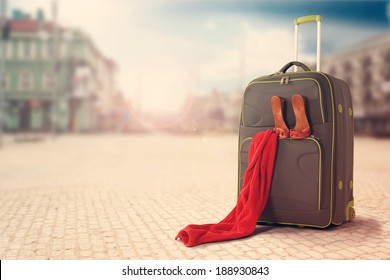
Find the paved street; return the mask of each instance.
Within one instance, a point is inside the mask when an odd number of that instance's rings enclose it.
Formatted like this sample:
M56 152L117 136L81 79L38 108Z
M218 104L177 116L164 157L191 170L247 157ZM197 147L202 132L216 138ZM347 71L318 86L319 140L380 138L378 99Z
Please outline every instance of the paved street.
M254 235L243 239L188 248L173 238L180 229L190 223L207 223L218 222L233 208L236 199L237 163L237 137L233 135L215 135L211 134L195 137L180 137L169 135L65 136L52 140L48 139L42 142L20 143L8 142L0 152L0 259L390 259L390 139L355 138L355 178L354 182L356 218L354 222L324 230L306 228L259 226Z

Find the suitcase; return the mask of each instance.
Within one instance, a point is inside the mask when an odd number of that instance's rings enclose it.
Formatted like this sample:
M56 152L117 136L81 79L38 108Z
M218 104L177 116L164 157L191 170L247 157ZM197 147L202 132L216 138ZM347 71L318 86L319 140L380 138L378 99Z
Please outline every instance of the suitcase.
M295 51L296 61L289 62L274 74L257 78L250 82L244 92L241 112L239 134L239 150L238 193L242 186L244 173L248 163L248 152L252 137L257 133L274 127L274 122L270 104L272 95L283 97L286 101L284 108L284 117L288 128L295 128L295 117L291 103L292 95L298 93L306 97L306 112L311 128L312 136L304 139L279 139L271 187L266 206L258 221L262 223L275 224L282 224L323 228L353 220L355 216L353 192L353 111L350 91L348 85L342 80L320 71L320 60L321 16L315 15L302 17L295 20ZM317 22L317 71L312 71L306 66L298 61L298 25L311 22ZM294 65L294 72L286 71ZM304 69L297 72L298 67Z

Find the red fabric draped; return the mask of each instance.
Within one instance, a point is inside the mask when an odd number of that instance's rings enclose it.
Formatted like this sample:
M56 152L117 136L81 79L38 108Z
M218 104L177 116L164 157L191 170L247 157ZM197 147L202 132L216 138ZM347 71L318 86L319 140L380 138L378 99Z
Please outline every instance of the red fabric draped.
M238 198L236 206L233 209L223 220L215 224L209 224L197 225L191 224L179 231L176 240L180 239L186 246L191 247L206 243L240 238L252 234L256 226L257 221L263 210L267 201L271 183L277 146L277 134L270 130L257 133L254 137L250 146L248 158L248 167L244 175L243 187Z

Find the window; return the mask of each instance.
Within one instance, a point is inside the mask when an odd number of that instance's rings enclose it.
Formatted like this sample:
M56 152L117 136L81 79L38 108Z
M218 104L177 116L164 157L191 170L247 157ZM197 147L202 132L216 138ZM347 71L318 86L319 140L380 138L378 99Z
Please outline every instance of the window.
M7 74L6 72L3 77L0 73L0 88L3 90L8 90L9 88L10 81L9 76L8 72Z
M350 62L346 62L344 65L344 70L348 75L351 70L352 72L352 64Z
M13 48L15 45L12 41L8 41L6 44L6 58L9 59L13 59Z
M365 91L363 97L363 102L366 104L372 104L374 101L373 95L371 91L371 89L370 91L369 89Z
M32 90L33 86L33 77L31 73L29 72L24 71L23 73L22 71L19 77L19 89L22 90Z
M371 86L372 80L372 76L371 72L367 71L364 71L364 73L363 82L366 88L369 88Z
M54 41L51 39L50 38L47 42L46 51L46 57L49 58L53 58L55 54L54 45Z
M23 57L27 59L29 59L31 56L31 46L29 41L27 41L23 44L21 45L24 46L23 49Z
M370 68L372 64L372 60L371 57L367 56L362 59L362 64L363 68Z
M18 57L21 59L32 59L34 55L35 49L35 43L30 40L20 40L18 43Z
M53 38L49 38L51 39L48 39L45 47L46 48L45 57L50 59L55 58L55 56L59 57L57 58L64 57L65 53L65 47L62 43L60 39L56 39L59 40L56 42Z
M27 57L31 59L35 58L36 54L36 42L34 41L30 41L29 46L29 57Z
M34 46L31 41L29 41L23 40L25 41L20 40L18 43L18 57L21 59L31 59L33 55L34 47Z
M342 77L347 84L348 86L352 86L353 80L351 77L353 77L354 73L353 65L350 61L346 61L341 64L340 70L341 70L340 74L344 75Z
M45 40L41 40L40 45L40 52L39 54L40 58L45 59L47 58L47 44Z
M390 63L390 50L388 51L386 51L384 55L384 60L386 63Z
M66 57L67 53L66 45L64 43L60 41L59 44L59 58L63 58Z
M382 70L382 72L381 70L382 76L385 80L390 81L390 70L388 66L390 62L390 51L386 51L383 56Z
M53 90L55 83L54 75L51 73L45 73L44 75L43 73L42 84L42 89L45 91L49 91Z
M18 58L23 59L25 58L24 55L25 54L24 49L24 41L18 41L17 48L18 46Z

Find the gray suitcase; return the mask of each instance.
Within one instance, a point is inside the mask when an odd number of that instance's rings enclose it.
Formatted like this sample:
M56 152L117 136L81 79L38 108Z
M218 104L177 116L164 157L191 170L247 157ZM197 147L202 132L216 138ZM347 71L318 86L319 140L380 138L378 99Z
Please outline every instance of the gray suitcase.
M351 97L348 85L341 80L319 71L320 35L321 16L307 16L295 20L296 32L296 43L298 25L307 22L317 22L318 26L317 63L317 71L312 71L302 63L295 61L286 64L279 72L266 76L260 77L250 82L244 93L241 114L239 134L239 173L238 192L242 186L244 173L248 165L248 152L252 137L257 133L274 127L273 115L271 109L271 96L276 95L282 97L286 100L284 111L285 121L289 128L295 128L295 118L291 103L291 96L298 93L306 97L306 111L312 132L312 136L304 139L279 139L272 182L269 196L265 209L259 218L259 222L307 226L323 228L332 224L337 225L353 220L355 214L353 205L353 113ZM299 72L286 72L291 66L304 68Z

